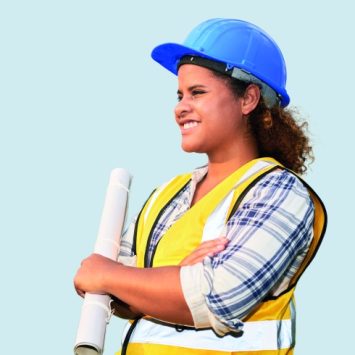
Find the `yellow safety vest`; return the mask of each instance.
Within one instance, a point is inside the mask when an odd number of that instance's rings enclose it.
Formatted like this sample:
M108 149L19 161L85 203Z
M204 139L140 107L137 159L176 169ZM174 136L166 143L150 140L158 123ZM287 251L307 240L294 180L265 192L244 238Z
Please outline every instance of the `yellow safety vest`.
M232 354L277 355L292 354L295 342L295 323L294 292L297 281L316 253L326 228L326 213L323 203L311 187L301 180L307 187L315 207L314 236L307 255L287 289L276 297L270 297L262 302L243 320L244 324L243 333L239 336L229 334L220 338L210 329L197 330L193 328L184 328L182 332L180 327L149 318L144 318L134 322L134 326L129 330L121 354L134 355L142 354L157 355L167 354L172 355L182 354L191 355L223 355ZM137 220L135 234L135 245L138 267L154 267L170 265L177 265L203 241L218 237L228 219L234 212L251 187L264 176L274 169L286 169L272 158L259 158L249 162L237 170L219 184L186 212L178 221L174 223L160 240L152 257L152 262L148 264L147 255L148 246L155 226L165 208L191 179L191 174L178 176L152 194L144 206Z

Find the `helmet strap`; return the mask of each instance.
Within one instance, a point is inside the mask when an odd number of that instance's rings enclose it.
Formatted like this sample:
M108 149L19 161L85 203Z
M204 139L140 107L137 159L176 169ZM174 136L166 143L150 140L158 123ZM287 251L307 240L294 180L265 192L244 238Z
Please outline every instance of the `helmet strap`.
M191 64L204 67L208 69L216 71L239 80L249 83L255 84L259 86L266 105L269 109L276 105L280 105L280 96L272 88L262 81L246 71L242 69L237 68L227 64L206 58L192 55L187 55L182 57L178 63L177 68L184 64Z
M276 105L280 105L280 98L278 94L269 86L262 81L246 71L235 67L233 67L231 75L231 77L245 82L249 82L255 84L259 86L266 105L268 108L272 108Z

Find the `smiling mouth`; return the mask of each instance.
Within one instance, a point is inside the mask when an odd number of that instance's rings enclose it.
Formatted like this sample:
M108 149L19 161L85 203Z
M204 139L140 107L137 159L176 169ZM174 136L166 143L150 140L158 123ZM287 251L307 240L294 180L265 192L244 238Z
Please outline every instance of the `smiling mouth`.
M200 123L196 121L190 121L185 123L182 126L183 129L185 130L195 127Z

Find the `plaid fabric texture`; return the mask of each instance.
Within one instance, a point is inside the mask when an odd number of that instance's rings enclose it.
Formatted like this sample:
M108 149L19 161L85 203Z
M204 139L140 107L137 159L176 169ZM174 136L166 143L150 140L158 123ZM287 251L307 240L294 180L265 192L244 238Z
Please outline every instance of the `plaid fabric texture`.
M243 324L241 320L261 301L268 295L277 295L287 288L291 279L304 259L313 236L314 207L306 188L294 175L284 170L276 170L265 176L249 191L236 211L227 224L225 231L229 242L225 250L212 257L206 257L202 263L182 268L181 281L183 289L188 290L184 294L194 319L198 319L200 310L206 308L221 326L225 326L225 332L239 330ZM203 167L194 171L191 181L167 207L156 225L149 248L149 258L159 241L172 224L178 220L189 208L197 184L207 172L207 168ZM130 231L122 238L121 256L132 256L133 227L129 227ZM214 328L213 319L210 326ZM219 333L223 332L219 325Z

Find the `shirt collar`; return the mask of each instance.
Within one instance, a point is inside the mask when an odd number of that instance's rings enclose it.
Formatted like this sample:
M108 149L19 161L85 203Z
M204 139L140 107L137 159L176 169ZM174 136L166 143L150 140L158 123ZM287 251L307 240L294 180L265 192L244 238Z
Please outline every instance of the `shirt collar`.
M204 178L207 173L208 169L208 166L206 165L199 167L195 169L192 173L191 181L196 185L197 184Z

